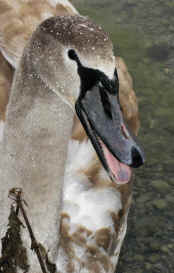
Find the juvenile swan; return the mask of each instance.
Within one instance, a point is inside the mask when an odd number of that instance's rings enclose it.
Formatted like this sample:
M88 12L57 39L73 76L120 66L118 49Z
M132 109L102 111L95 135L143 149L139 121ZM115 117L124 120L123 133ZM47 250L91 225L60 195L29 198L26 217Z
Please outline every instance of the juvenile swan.
M48 251L51 261L57 264L57 272L87 273L106 272L114 273L121 245L126 229L126 219L130 202L130 189L131 167L138 167L144 163L143 153L124 123L119 102L119 86L112 44L106 33L99 27L86 18L77 15L53 17L45 21L36 29L24 51L16 72L9 101L1 153L2 157L0 177L1 185L0 200L1 238L5 234L8 216L10 210L7 195L10 188L17 187L22 187L26 195L26 199L30 206L30 217L37 238ZM93 146L85 139L86 145L79 157L87 166L85 171L82 161L80 169L67 162L66 176L65 169L69 140L72 134L73 119L75 110L83 127ZM28 250L28 256L31 273L41 273L34 255ZM96 177L91 174L91 181L88 173L90 160L95 160L100 171L96 173ZM77 143L69 144L69 154L72 162L76 154L72 155L72 151L79 151ZM23 235L24 245L29 248L30 242L24 230ZM79 140L76 128L73 127L74 141ZM62 208L62 191L65 178L64 203ZM59 233L60 216L62 210L62 227ZM73 167L75 175L69 176L69 172L73 173ZM78 208L84 205L83 210Z

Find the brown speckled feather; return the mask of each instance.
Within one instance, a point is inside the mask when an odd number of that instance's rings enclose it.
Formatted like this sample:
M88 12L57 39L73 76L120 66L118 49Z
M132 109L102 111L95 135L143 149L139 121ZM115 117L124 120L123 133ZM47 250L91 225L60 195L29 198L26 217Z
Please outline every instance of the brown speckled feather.
M63 5L63 1L59 1L39 0L40 1L30 0L25 1L19 0L1 0L0 3L0 45L5 54L8 59L14 66L19 59L23 51L23 49L31 35L36 28L41 22L50 17L57 15L70 15L77 14L76 10L67 0ZM57 2L57 4L53 6L52 2Z
M87 178L83 182L91 185L86 188L86 192L91 190L99 194L105 192L106 199L109 191L112 192L113 196L118 196L121 206L120 210L116 205L114 210L111 205L110 210L103 210L104 215L107 212L112 226L107 226L107 222L102 226L96 230L90 229L83 225L79 226L73 227L73 217L63 210L61 221L61 237L58 261L58 268L61 268L60 272L68 272L81 273L85 272L96 273L111 273L115 272L120 251L126 230L127 222L127 217L132 197L132 181L124 185L118 185L110 180L108 176L103 175L103 168L98 158L94 152L91 160L83 167L79 168L76 172L77 178L79 174ZM80 141L84 145L88 145L83 127L82 127L75 118L73 130L73 141ZM78 207L79 203L72 199L73 205ZM96 223L98 220L98 213L94 209L93 214L96 214ZM102 202L108 202L109 200L104 200L101 196ZM65 188L65 204L66 202L66 186ZM66 262L62 261L62 257L64 257ZM78 153L76 153L76 157L78 157ZM74 177L73 180L78 179ZM110 200L112 202L112 196ZM78 215L78 208L77 213Z
M123 112L124 117L128 124L130 128L134 133L137 136L138 132L140 125L138 107L137 96L136 98L135 92L133 88L133 82L132 78L124 61L121 57L116 57L116 66L118 74L119 80L119 86L120 102Z

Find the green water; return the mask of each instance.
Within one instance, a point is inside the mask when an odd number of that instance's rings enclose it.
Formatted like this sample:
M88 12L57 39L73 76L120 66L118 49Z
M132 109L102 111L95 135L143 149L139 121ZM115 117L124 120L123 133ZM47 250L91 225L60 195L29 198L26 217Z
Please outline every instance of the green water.
M121 254L117 273L174 273L174 267L174 176L174 125L173 121L174 115L174 82L173 78L174 56L174 0L163 0L76 0L72 1L82 14L90 17L96 22L102 25L110 35L114 44L115 54L123 57L134 80L134 85L139 101L139 105L141 120L141 128L139 138L144 147L146 155L146 164L140 169L136 171L136 178L134 184L134 199L130 213L128 223L128 231Z

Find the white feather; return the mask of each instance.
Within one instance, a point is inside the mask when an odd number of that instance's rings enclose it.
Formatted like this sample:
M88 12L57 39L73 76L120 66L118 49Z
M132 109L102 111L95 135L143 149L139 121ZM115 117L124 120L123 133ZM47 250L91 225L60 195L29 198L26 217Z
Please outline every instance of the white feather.
M71 140L69 147L68 159L65 178L64 189L64 201L63 212L64 212L71 216L71 228L73 233L77 226L79 225L83 226L88 229L95 232L99 229L106 227L113 229L113 222L109 212L113 211L116 213L122 208L121 201L120 193L113 188L109 187L96 187L88 178L88 177L78 171L88 165L92 159L95 153L90 141L85 141L81 143Z

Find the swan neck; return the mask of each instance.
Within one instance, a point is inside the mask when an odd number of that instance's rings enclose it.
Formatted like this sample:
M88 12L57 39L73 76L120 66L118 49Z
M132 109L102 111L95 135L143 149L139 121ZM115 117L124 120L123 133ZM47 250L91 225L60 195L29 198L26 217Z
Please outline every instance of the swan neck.
M27 67L21 65L18 70L13 85L7 112L7 119L5 127L3 146L4 148L2 157L4 162L3 175L4 182L1 184L6 186L0 192L7 192L13 187L21 187L24 193L25 199L29 206L28 213L38 241L44 244L46 251L50 250L50 255L54 261L59 239L59 222L62 199L62 192L66 159L69 139L71 134L73 119L73 113L69 106L62 101L58 96L47 87L33 71L27 71ZM8 219L9 209L6 200L1 200L2 205L1 210L4 214L5 219Z

